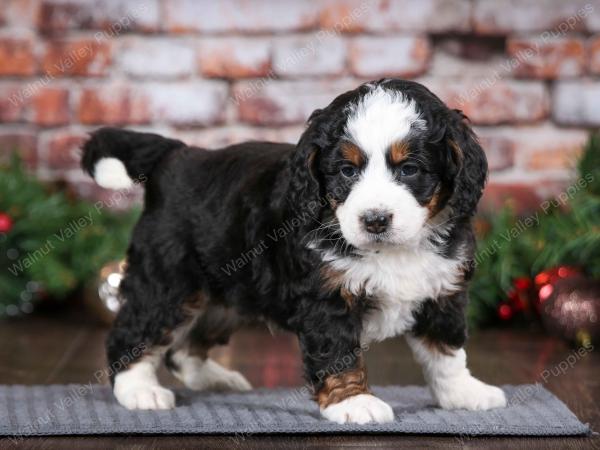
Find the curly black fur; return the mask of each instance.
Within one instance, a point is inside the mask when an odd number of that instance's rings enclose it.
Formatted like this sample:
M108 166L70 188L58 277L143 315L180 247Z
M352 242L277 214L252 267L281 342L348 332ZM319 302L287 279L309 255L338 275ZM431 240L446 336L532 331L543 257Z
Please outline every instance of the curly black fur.
M363 318L370 308L375 307L373 299L359 298L349 303L338 287L324 289L323 264L318 252L307 248L307 238L312 237L320 247L340 253L352 254L352 248L310 235L320 223L333 217L335 205L344 202L353 184L339 176L340 141L347 118L347 106L357 102L370 89L364 85L337 97L328 107L314 112L297 146L265 142L249 142L214 151L188 147L178 141L151 134L111 129L98 130L84 147L83 168L92 175L95 163L102 157L111 156L123 161L131 177L147 176L144 212L134 230L127 257L129 265L120 290L127 302L120 312L107 343L109 364L113 364L142 342L149 348L169 348L175 330L189 319L185 303L199 292L215 304L235 309L241 316L267 320L298 334L309 381L319 390L323 374L338 366L337 362L360 347ZM377 82L415 101L428 125L427 131L411 137L411 147L422 154L428 173L408 187L423 205L430 200L437 185L443 186L439 208L452 207L448 238L440 246L440 253L448 257L454 256L462 244L471 254L474 248L469 218L474 212L484 184L487 170L485 155L460 113L449 109L431 92L417 83L399 80L382 80ZM465 337L464 309L467 294L463 291L440 302L430 298L417 314L413 333L455 346L461 346Z

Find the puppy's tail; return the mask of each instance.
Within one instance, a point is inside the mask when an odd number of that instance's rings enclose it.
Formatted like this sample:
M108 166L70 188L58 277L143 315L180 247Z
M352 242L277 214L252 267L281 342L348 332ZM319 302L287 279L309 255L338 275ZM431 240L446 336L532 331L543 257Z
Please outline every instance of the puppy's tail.
M130 187L134 181L144 181L149 179L154 169L164 156L173 150L185 146L181 141L165 138L156 134L135 132L116 128L105 127L93 132L89 140L84 144L81 164L83 169L102 187L112 189L122 189Z

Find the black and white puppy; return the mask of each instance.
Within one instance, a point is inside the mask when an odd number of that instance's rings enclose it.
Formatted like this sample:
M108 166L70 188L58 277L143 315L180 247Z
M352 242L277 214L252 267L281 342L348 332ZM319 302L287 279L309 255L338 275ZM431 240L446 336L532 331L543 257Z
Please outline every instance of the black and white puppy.
M485 155L461 112L450 109L424 86L410 81L387 79L363 85L336 98L328 107L313 112L298 145L251 141L215 151L189 147L181 142L156 135L107 128L96 131L85 145L82 166L103 187L124 189L140 178L145 180L145 208L133 234L127 257L128 265L120 290L125 301L107 343L115 397L129 409L165 409L175 407L174 393L160 385L155 372L162 362L190 389L251 389L245 378L206 357L212 345L224 343L235 329L248 320L261 319L298 334L307 377L324 418L340 423L388 422L395 417L390 406L370 393L361 351L369 343L404 334L440 407L483 410L507 405L504 392L473 377L467 368L465 356L467 285L473 269L474 239L470 222L486 181L487 167Z

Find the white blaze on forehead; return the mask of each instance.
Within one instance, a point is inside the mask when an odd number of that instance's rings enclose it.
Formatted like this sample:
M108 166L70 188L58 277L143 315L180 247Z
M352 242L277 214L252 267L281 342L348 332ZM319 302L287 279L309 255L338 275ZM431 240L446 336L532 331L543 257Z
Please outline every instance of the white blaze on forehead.
M415 102L406 98L399 91L387 90L379 86L363 97L357 105L351 110L345 130L348 137L364 151L367 155L371 156L377 153L384 154L392 143L404 139L411 129L425 129L425 121L421 119Z
M368 156L366 165L345 201L336 210L342 233L347 241L359 249L369 247L370 237L365 231L360 218L370 209L380 209L392 214L393 219L387 232L387 241L395 244L414 245L420 241L420 235L427 217L427 209L420 205L407 187L395 180L393 172L386 162L386 153L392 143L405 139L411 130L425 129L425 121L420 118L414 101L406 99L401 93L385 89L380 86L368 92L349 112L349 118L345 129L346 137L362 149Z

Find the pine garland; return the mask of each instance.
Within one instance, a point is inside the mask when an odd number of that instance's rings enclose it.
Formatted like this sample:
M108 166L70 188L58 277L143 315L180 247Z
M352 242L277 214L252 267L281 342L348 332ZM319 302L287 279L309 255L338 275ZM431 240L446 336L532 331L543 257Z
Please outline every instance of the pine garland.
M600 134L594 134L590 138L578 162L576 180L554 199L543 202L538 210L525 217L519 217L508 207L495 216L487 218L489 230L481 236L478 246L475 277L471 285L468 317L471 327L482 327L498 321L497 309L500 302L506 298L515 280L520 277L533 277L541 271L561 265L577 266L592 277L600 278ZM530 218L529 226L522 226Z
M19 159L15 156L9 164L0 168L0 212L12 222L10 230L0 235L0 317L31 311L33 303L47 296L57 299L63 299L97 274L100 267L106 263L124 257L131 229L138 212L115 213L102 205L79 200L70 200L65 193L52 191L50 186L45 185L25 172Z

